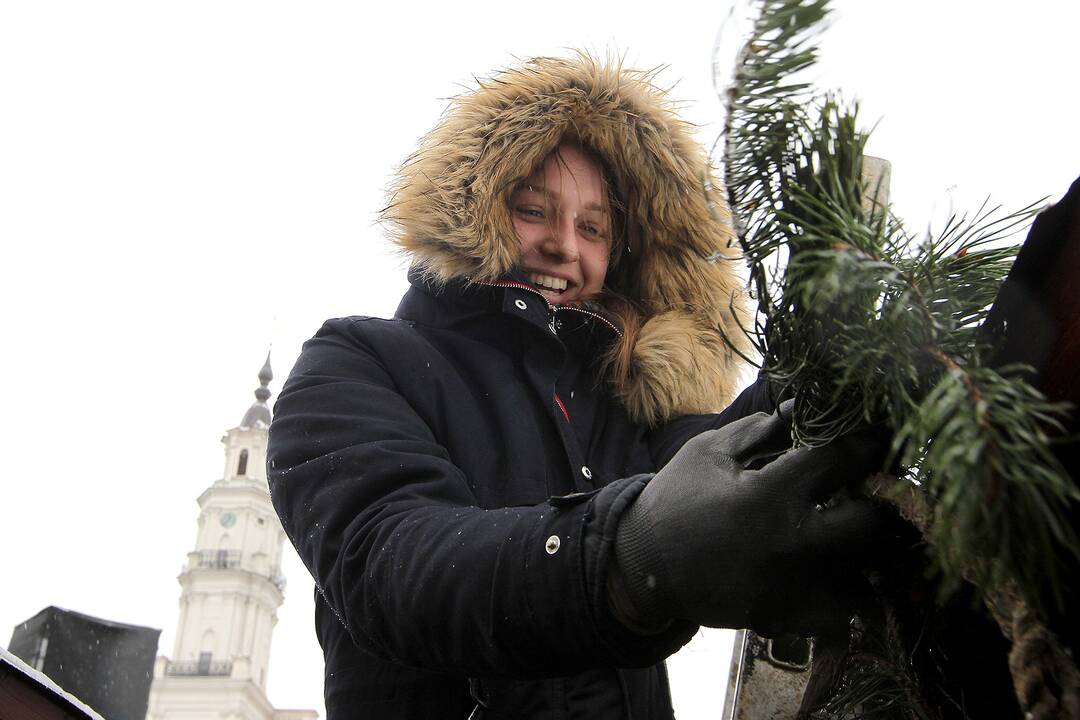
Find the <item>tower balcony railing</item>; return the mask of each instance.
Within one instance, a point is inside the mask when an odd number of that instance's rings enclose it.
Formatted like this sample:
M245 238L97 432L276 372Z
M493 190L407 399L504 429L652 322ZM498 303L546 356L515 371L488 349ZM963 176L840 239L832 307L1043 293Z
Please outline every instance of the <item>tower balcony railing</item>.
M169 676L230 676L232 671L232 661L215 661L207 662L199 660L192 661L170 661L166 663L165 674Z
M196 551L195 567L204 568L219 568L223 569L240 567L241 554L239 550L210 549L212 550L202 550Z
M233 569L241 567L242 553L238 550L210 549L194 551L194 560L189 563L189 568ZM286 579L281 571L280 566L276 566L263 576L276 586L279 591L284 592L286 585Z

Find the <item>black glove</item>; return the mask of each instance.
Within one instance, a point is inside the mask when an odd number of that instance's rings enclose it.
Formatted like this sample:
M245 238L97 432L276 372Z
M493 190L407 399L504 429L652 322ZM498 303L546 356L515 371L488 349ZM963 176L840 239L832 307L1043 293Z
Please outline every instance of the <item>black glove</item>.
M614 614L628 626L643 631L661 628L674 617L713 627L751 627L770 637L782 633L811 635L845 626L850 619L855 590L862 582L859 565L868 556L884 526L876 505L867 500L833 497L837 491L881 468L883 446L870 440L842 439L824 447L795 449L778 454L790 445L789 402L782 413L758 413L691 439L649 483L620 520L615 545L615 565L609 586Z

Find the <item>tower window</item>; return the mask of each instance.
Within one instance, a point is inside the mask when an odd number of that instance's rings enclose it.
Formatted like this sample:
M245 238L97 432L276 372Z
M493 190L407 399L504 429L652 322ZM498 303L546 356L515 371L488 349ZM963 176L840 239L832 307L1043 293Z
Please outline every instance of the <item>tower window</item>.
M248 460L248 449L243 449L240 454L237 473L238 476L242 476L246 475L246 472Z

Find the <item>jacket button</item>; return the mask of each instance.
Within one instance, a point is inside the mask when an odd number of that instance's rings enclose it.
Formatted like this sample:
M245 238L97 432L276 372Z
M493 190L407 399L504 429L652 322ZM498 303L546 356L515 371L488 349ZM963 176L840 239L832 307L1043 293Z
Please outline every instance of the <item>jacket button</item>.
M518 309L523 310L527 310L527 304L524 300L520 299L515 299L515 305Z
M591 480L593 476L592 471L586 466L582 466L581 471L582 475L587 479Z
M560 538L556 535L552 535L546 540L545 547L547 554L554 555L560 549L561 543Z

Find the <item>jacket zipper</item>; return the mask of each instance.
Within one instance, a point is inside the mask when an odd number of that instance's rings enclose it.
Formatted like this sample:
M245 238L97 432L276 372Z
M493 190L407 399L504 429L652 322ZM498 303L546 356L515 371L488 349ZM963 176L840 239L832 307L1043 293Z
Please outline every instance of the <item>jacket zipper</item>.
M506 288L514 288L528 291L543 300L550 313L554 314L560 311L572 311L584 314L602 322L607 326L619 337L623 336L622 331L610 321L598 313L568 305L552 305L544 295L530 285L514 281L473 281L477 284L481 285Z

